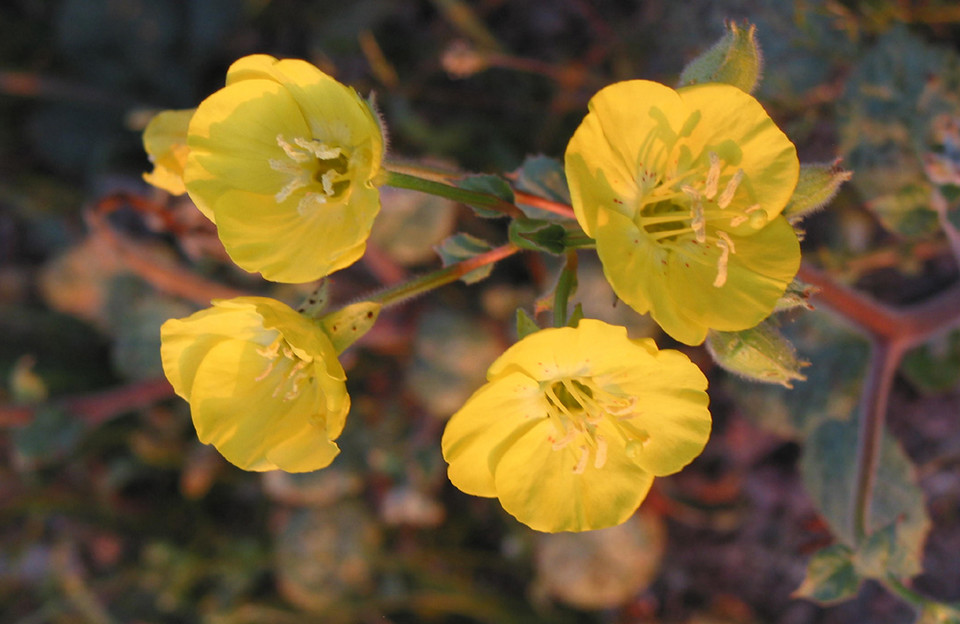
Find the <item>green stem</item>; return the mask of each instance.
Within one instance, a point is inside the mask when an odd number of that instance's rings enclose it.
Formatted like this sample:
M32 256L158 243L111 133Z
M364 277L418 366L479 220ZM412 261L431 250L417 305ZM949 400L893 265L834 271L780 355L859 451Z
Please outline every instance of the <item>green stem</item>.
M566 253L566 263L560 275L554 295L553 318L555 327L562 327L566 326L568 319L568 315L569 297L577 290L577 275L578 259L576 251L571 250Z
M891 576L886 579L881 581L881 584L889 591L913 607L919 612L930 600L912 589L904 585L901 581L896 578Z
M524 213L515 205L491 194L460 188L452 185L399 172L383 169L382 177L378 184L417 191L450 199L470 205L477 206L493 210L511 217L522 217Z
M398 304L444 285L454 282L472 271L510 256L521 250L515 244L509 243L490 251L456 263L444 268L381 291L365 299L367 301L378 303L385 307Z

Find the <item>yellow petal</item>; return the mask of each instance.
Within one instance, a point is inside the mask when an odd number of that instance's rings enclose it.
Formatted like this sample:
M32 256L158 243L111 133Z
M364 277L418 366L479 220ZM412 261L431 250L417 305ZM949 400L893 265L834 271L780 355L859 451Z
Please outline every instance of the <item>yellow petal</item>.
M196 109L162 111L153 117L144 130L143 139L144 147L154 167L152 172L143 174L143 178L149 183L174 195L181 195L187 192L183 180L184 169L189 151L187 144L188 125Z
M692 150L717 151L724 155L724 147L734 143L739 159L731 164L744 170L744 189L749 195L749 204L759 204L771 220L778 216L791 197L799 176L799 163L794 145L776 125L756 99L733 86L718 84L707 84L683 88L678 91L688 109L701 111L702 117L689 142Z
M607 421L598 428L610 445L607 461L601 469L588 462L582 473L575 472L582 450L572 446L556 451L545 440L552 431L551 424L543 422L527 431L523 436L502 448L495 466L495 481L497 494L505 510L523 523L537 530L546 532L595 530L620 524L631 516L646 496L654 477L627 457L622 440Z
M495 383L486 385L471 396L462 409L453 415L446 425L441 444L444 458L449 464L448 475L452 483L461 490L469 494L488 497L496 496L490 462L490 457L496 447L543 418L539 385L526 375L515 373L505 375Z

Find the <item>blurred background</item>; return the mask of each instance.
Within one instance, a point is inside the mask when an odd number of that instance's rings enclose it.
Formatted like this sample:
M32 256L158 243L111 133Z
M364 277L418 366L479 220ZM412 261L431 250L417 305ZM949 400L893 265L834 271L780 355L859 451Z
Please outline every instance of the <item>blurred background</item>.
M819 310L786 320L786 330L812 365L793 391L750 384L714 368L702 349L686 350L710 377L715 432L704 454L678 476L658 480L636 517L620 528L580 535L535 533L510 518L495 501L467 497L448 484L438 442L445 419L483 382L486 366L513 342L515 309L531 309L557 278L558 262L531 254L509 259L473 288L457 284L385 314L364 341L344 355L353 408L333 467L307 475L242 473L196 440L186 403L174 397L159 368L159 325L205 306L215 297L262 293L297 305L309 289L265 283L229 264L212 229L189 202L147 186L140 132L156 110L191 107L221 86L229 63L250 52L304 58L365 94L373 91L390 131L390 158L450 170L495 173L513 172L529 157L559 158L595 91L616 80L646 78L673 84L683 66L723 34L725 20L755 23L767 68L757 96L797 145L802 163L840 158L856 174L827 211L806 222L805 258L891 306L923 301L957 281L957 262L949 243L960 195L960 7L950 0L350 0L8 0L0 6L0 620L5 623L402 623L911 622L911 609L869 581L853 599L831 606L793 598L812 553L834 541L818 489L835 465L823 459L824 418L840 422L855 411L869 349L849 325ZM883 479L900 485L924 569L913 586L938 601L960 601L960 334L950 332L907 354L891 394ZM437 265L432 247L456 230L503 242L505 226L445 201L387 189L367 258L333 277L334 300L343 301ZM628 325L633 336L656 336L661 347L675 347L654 325L614 301L592 253L582 253L579 294L588 315ZM853 451L841 445L829 461L842 463Z

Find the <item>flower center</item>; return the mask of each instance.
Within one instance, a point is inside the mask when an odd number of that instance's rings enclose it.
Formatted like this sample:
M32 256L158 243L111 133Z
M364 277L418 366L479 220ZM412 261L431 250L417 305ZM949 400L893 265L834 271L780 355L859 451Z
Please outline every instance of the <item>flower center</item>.
M608 442L597 429L603 418L628 419L635 413L636 398L617 396L600 388L592 378L564 379L542 383L542 390L549 406L548 415L554 427L554 434L548 437L552 450L557 451L572 449L577 453L577 461L572 472L582 474L591 462L595 468L600 469L605 465L607 458ZM622 432L624 427L618 427Z
M294 138L291 143L278 133L276 140L287 156L282 159L270 159L269 163L271 168L289 176L287 183L275 196L276 202L281 203L302 187L308 189L303 194L298 205L298 212L305 216L321 205L331 201L341 201L349 194L350 186L349 166L350 155L343 147L326 143L316 139Z
M717 151L708 151L705 164L702 154L695 159L687 146L680 143L682 139L689 136L700 120L699 112L691 113L678 134L672 131L664 114L654 106L649 115L660 124L641 147L639 169L635 177L640 193L633 220L660 247L670 250L693 244L712 243L721 250L714 287L722 287L726 282L729 259L736 251L728 230L747 224L750 229L759 230L767 224L767 215L760 205L749 201L743 189L745 178L744 171L725 161Z
M253 381L260 382L269 378L276 383L271 396L275 398L280 397L285 401L293 400L298 396L304 382L312 383L313 379L306 369L314 359L308 355L302 355L298 354L278 331L276 336L270 344L255 351L267 360L266 367Z

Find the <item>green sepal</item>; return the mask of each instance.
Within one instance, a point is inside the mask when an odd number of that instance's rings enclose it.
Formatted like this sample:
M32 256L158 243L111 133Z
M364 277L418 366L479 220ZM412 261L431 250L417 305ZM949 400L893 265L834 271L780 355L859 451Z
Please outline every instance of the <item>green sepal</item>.
M853 563L853 550L844 544L834 544L815 553L808 564L805 578L801 584L793 593L793 597L810 599L821 604L833 604L852 598L858 593L863 579L858 575Z
M494 248L488 243L481 239L465 233L459 233L445 239L442 243L435 248L445 267L460 261L468 259L489 251ZM468 284L477 282L487 277L492 270L493 264L488 264L467 273L461 277L462 281Z
M773 314L798 308L803 308L809 310L813 310L814 308L810 301L811 296L817 293L819 289L813 285L807 284L795 278L787 288L774 307Z
M852 178L853 172L840 168L838 160L832 163L801 164L798 181L792 196L783 212L790 222L794 224L822 208L833 199L842 184Z
M330 280L324 278L313 292L305 298L298 308L299 312L311 318L320 318L329 304L330 300Z
M514 195L510 184L502 177L490 174L468 176L454 181L455 186L462 189L487 194L511 204L514 204ZM471 207L479 216L486 218L499 218L504 216L503 212L466 201L465 203Z
M554 294L553 316L554 322L554 327L563 327L567 325L568 314L567 313L569 299L576 292L578 285L577 273L575 268L571 268L568 263L561 272L558 281Z
M520 248L545 252L556 255L561 255L566 251L567 247L565 240L567 236L567 230L561 225L542 220L526 219L516 219L511 222L508 230L509 240Z
M318 320L322 329L330 339L338 355L344 351L372 328L376 321L382 306L378 303L364 301L348 305Z
M706 341L706 346L716 363L725 369L751 380L761 382L779 384L791 389L793 380L803 381L807 378L799 370L810 364L798 358L794 347L769 320L749 329L735 332L709 331Z
M531 334L535 333L541 329L534 319L522 308L517 308L517 318L516 320L518 341Z
M732 21L726 25L727 32L709 49L690 62L680 74L679 87L712 82L729 84L739 88L747 93L752 93L758 84L762 71L762 55L755 37L755 26L751 24L741 27Z
M582 303L577 303L575 306L573 311L570 315L566 326L573 327L578 327L579 323L585 316L582 305Z

